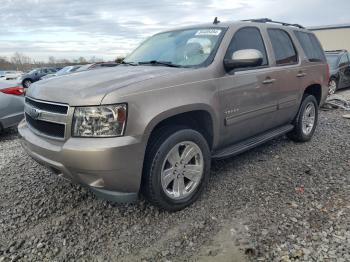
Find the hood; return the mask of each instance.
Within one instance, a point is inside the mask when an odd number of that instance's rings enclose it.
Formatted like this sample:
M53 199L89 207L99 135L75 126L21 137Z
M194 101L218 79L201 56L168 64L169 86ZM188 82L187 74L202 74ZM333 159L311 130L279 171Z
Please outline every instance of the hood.
M46 80L42 80L31 85L27 92L27 96L37 99L42 100L62 103L66 103L72 106L87 105L99 105L105 95L112 91L132 85L132 84L167 75L181 72L185 69L157 66L128 66L120 65L120 66L109 68L104 68L87 71L79 72L52 78Z

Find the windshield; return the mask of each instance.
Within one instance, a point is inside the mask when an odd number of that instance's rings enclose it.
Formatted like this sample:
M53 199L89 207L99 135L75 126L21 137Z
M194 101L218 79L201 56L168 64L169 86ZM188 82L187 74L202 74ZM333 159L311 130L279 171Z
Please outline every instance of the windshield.
M330 68L335 69L338 67L338 63L339 57L338 55L332 55L326 54L326 58L328 63L330 67Z
M38 69L34 69L30 71L29 70L28 74L33 74L38 71Z
M92 65L93 64L88 64L84 65L77 69L76 72L84 71L89 69Z
M215 51L221 40L224 30L224 28L205 28L203 29L193 29L181 30L156 34L144 42L123 61L126 63L143 64L149 62L163 62L174 65L188 67L203 65L213 55L215 55Z
M62 69L56 72L56 75L59 75L57 76L62 75L68 73L72 67L73 66L68 66L66 67L65 67Z

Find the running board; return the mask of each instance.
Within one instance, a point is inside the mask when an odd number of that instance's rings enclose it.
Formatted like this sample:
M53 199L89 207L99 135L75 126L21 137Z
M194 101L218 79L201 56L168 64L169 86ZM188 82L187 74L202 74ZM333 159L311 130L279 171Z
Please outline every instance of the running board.
M236 155L260 145L272 139L280 136L292 130L293 130L294 126L290 124L289 125L283 126L278 128L264 133L246 140L230 146L220 150L214 153L212 156L213 159L221 159L230 157Z

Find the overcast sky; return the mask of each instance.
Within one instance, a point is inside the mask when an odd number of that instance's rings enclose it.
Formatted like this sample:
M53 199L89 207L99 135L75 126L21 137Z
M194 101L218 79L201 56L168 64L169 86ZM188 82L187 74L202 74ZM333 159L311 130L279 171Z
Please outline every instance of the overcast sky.
M128 53L147 36L160 31L178 26L209 22L216 16L222 21L267 17L278 20L310 26L350 23L350 0L230 0L112 0L1 0L0 7L0 56L10 56L15 52L21 52L38 60L45 60L52 55L58 58L76 58L80 56L90 57L95 56L108 60Z

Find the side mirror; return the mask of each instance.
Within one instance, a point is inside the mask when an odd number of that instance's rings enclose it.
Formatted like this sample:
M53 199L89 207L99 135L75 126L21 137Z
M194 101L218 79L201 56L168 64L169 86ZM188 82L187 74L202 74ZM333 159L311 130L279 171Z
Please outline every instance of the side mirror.
M236 68L253 67L257 66L261 66L263 62L263 57L262 53L258 50L254 49L245 49L234 52L231 59L224 59L224 64L225 68L229 71Z

